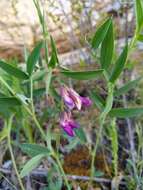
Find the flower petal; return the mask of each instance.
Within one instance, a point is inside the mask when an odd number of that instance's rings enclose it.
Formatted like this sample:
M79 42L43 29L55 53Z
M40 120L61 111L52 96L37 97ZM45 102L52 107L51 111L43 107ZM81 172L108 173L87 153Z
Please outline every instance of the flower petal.
M75 106L73 99L69 96L68 88L66 87L61 87L61 95L64 101L64 102L68 108L72 110Z
M72 99L71 99L67 97L65 97L64 101L67 107L71 110L75 107L75 105Z
M63 129L69 136L73 137L74 136L74 132L72 128L71 127L67 125L66 127L63 127Z
M69 88L68 92L70 97L73 101L78 110L81 110L82 102L80 98L80 95L75 91L71 88Z
M69 125L70 125L72 129L77 128L79 128L80 127L78 123L73 120L71 120L70 122L69 120Z
M79 126L79 124L75 122L72 118L71 112L65 112L61 114L60 121L60 126L69 136L73 137L75 135L73 130L74 128L78 128Z
M89 97L80 97L81 101L82 101L82 105L86 107L88 107L92 105L92 102Z

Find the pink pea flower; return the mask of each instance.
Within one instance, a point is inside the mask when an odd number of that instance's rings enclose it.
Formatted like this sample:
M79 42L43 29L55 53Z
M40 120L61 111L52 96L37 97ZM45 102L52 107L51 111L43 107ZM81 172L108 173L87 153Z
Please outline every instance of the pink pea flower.
M72 110L72 109L76 107L79 110L81 110L82 104L85 107L87 107L91 105L92 103L92 101L87 97L83 97L79 95L76 91L71 88L66 87L68 86L65 86L61 87L61 95L64 101L64 102L68 108Z
M73 119L71 115L71 112L64 112L61 116L60 121L60 125L63 130L70 136L73 137L75 135L74 130L74 128L78 128L79 126L79 124L75 121Z

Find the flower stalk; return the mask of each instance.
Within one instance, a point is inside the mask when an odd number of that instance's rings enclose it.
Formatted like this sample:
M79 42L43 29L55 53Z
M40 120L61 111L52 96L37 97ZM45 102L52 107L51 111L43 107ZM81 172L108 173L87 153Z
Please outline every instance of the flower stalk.
M101 139L102 135L102 133L105 121L108 114L112 108L113 101L114 85L115 84L109 83L108 84L108 95L106 100L106 104L104 109L99 118L99 128L100 126L96 141L94 148L92 152L91 168L90 175L90 185L92 182L93 177L94 179L94 166L95 160L97 149Z
M8 146L11 158L15 172L20 186L21 190L25 190L24 186L21 179L17 168L16 163L13 152L11 144L11 132L12 122L14 115L13 115L9 118L8 123L8 127L7 125L8 129L7 138Z

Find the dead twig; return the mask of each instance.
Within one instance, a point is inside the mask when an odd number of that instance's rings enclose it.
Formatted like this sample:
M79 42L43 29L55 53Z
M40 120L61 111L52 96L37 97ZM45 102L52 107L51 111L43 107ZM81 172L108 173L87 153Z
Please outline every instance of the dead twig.
M34 170L29 174L32 176L39 177L39 176L43 177L47 177L48 171L45 169L36 169L38 170ZM71 180L78 180L89 181L90 179L90 177L89 176L85 176L71 175L67 175L68 179ZM111 183L112 181L112 179L102 178L94 177L93 180L94 182L101 183ZM0 168L0 172L3 172L1 173L9 175L11 174L11 170L3 168ZM126 183L122 182L119 184L126 185L124 184Z

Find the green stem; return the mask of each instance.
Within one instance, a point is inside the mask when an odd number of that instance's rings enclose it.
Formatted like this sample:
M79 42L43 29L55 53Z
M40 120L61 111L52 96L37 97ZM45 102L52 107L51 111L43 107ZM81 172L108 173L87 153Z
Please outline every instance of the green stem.
M41 25L43 38L44 40L45 57L46 64L48 65L48 61L49 63L48 59L49 55L48 50L48 40L49 34L47 28L47 26L45 20L45 12L43 7L43 10L41 10L40 4L38 0L33 0L34 3L36 8L39 19Z
M0 79L0 80L5 87L14 95L12 96L16 96L16 94L13 90L8 84L1 76Z
M133 49L135 45L137 39L137 35L135 34L130 43L129 47L129 51L130 53Z
M34 112L32 115L34 121L42 136L45 141L46 141L47 138L44 131L43 130L40 124L39 123L39 122L36 117Z
M34 121L42 136L45 141L47 139L45 133L42 128L37 119L35 114L35 110L33 100L33 82L32 77L31 75L30 82L30 93L31 105L32 113L31 110L30 111L28 107L25 107L25 108L27 111L32 117Z
M99 118L99 126L100 126L96 141L96 143L92 153L91 167L90 178L90 183L91 185L94 175L94 166L96 154L98 146L100 142L100 140L102 136L103 127L107 116L110 111L112 108L113 100L114 84L109 83L108 86L108 96L106 100L106 104L104 109Z
M100 123L100 126L96 141L96 143L94 149L92 153L91 168L90 179L90 183L92 183L92 180L94 176L94 166L96 154L99 143L102 135L102 133L104 121Z
M70 186L68 182L68 180L63 168L59 158L55 152L54 151L53 149L53 157L54 157L56 161L63 176L65 183L67 187L67 190L71 190Z
M52 76L52 68L49 68L48 71L48 73L46 77L46 83L45 81L46 85L46 93L47 97L48 97L50 85Z
M116 118L113 118L111 122L111 127L110 131L111 129L110 133L111 139L112 155L113 158L112 161L114 169L114 175L117 179L118 173L118 136L116 124Z
M24 187L21 179L17 168L16 163L13 152L11 144L11 137L10 136L11 132L12 120L14 115L13 115L9 118L8 125L8 135L7 133L8 146L10 153L13 165L14 168L16 173L19 184L21 188L21 190L25 190L25 188Z
M32 112L35 113L34 105L33 100L33 80L31 75L30 80L30 96L31 104Z

